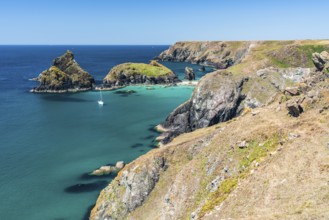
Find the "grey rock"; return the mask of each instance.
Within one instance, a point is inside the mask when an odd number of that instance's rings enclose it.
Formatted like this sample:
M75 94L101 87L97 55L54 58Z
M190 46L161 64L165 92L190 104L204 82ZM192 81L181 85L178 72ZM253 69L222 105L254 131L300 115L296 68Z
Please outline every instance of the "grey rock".
M120 170L124 168L125 165L123 161L118 161L115 166L116 168Z
M195 80L195 74L193 69L189 67L185 67L185 75L184 79L191 81L191 80Z
M313 53L312 56L312 60L316 68L320 71L322 71L324 68L327 62L329 62L329 53L326 51L324 51L320 53Z
M102 194L112 193L110 197L106 197L106 199L98 200L92 214L94 219L125 219L126 215L131 212L141 205L153 189L160 176L160 172L166 169L166 163L165 158L160 155L154 155L156 156L146 158L142 165L138 165L134 164L128 167L124 168L120 177L112 181L110 185L105 188L101 193Z
M290 99L292 100L287 101L286 106L288 110L288 112L291 116L296 117L298 117L303 111L303 109L299 100L297 99L298 100L294 99Z
M237 146L242 149L243 148L247 148L248 147L248 143L245 141L241 141L237 143Z
M244 79L236 82L231 75L219 71L208 74L202 78L194 92L191 99L177 108L170 114L162 125L162 126L168 130L167 137L163 141L163 143L167 143L174 137L182 133L193 131L199 128L207 127L215 124L229 120L237 115L237 109L241 100L241 96L240 96Z
M299 92L298 87L289 87L285 88L285 94L288 95L295 96L299 95Z

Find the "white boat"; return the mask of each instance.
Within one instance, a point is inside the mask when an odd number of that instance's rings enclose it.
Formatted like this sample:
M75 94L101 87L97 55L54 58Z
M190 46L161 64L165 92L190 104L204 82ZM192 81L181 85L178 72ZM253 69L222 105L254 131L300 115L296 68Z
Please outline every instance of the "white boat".
M102 106L103 104L104 106L104 103L102 97L102 92L100 89L100 100L98 100L98 104Z

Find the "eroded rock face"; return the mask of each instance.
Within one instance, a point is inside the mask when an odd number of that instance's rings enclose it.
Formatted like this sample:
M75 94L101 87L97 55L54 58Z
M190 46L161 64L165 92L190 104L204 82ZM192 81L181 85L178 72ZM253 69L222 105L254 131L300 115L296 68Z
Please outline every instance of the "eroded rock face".
M185 67L185 77L183 77L187 80L192 81L190 80L195 80L195 74L193 69L189 67Z
M196 88L191 99L174 110L167 118L163 125L169 131L166 138L162 142L167 143L174 137L182 133L193 131L199 128L207 127L218 123L226 121L236 116L238 107L242 99L241 94L242 87L244 80L235 81L230 74L219 71L211 73L204 77L202 79Z
M57 58L53 61L53 65L49 69L42 72L36 80L40 82L39 86L31 90L31 92L46 92L50 93L67 92L72 92L90 90L93 86L95 82L93 77L87 72L80 67L78 63L74 60L74 56L71 51L67 51L65 54Z
M166 162L164 156L155 154L150 157L145 158L143 164L131 163L120 172L118 177L107 187L102 191L97 201L96 205L92 211L90 219L96 220L113 219L123 219L126 215L134 210L142 204L154 187L157 181L159 180L160 172L166 169Z
M156 58L163 61L186 62L201 64L202 65L214 67L218 69L226 69L234 64L239 63L248 52L249 47L251 44L251 42L214 42L177 42L167 50L162 53ZM236 47L237 44L240 47Z

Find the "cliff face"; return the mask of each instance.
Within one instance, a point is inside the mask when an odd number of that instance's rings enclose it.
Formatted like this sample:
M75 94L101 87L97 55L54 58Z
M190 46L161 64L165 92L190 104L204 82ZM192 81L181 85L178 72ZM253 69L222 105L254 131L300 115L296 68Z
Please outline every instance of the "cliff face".
M92 76L80 67L78 63L74 60L74 56L72 52L68 51L65 54L57 58L53 61L53 65L49 69L42 72L37 79L40 83L39 86L31 90L33 92L48 92L50 93L83 91L92 89L94 82L94 80Z
M217 42L214 41L210 42L178 42L162 53L156 58L163 61L186 62L194 63L202 65L211 66L220 69L224 69L229 67L235 64L240 62L248 52L252 42Z
M166 130L163 143L160 148L151 151L136 160L122 170L114 181L102 191L92 212L91 219L236 219L242 218L251 219L295 219L320 218L325 219L329 217L327 183L329 179L328 159L329 127L329 79L326 68L329 63L324 58L325 53L308 54L312 47L314 53L320 48L327 47L329 42L318 41L314 42L296 42L262 42L256 51L255 44L240 62L224 70L220 70L203 77L195 89L191 99L173 111L162 125ZM283 57L281 53L294 54L295 57ZM312 68L312 60L317 68ZM275 45L277 52L272 53ZM301 52L295 48L304 48ZM292 115L296 110L298 115ZM277 57L279 62L272 57Z
M119 87L136 84L172 84L176 83L180 81L175 74L171 70L153 60L150 64L136 63L127 63L121 64L112 68L111 70L104 79L103 82L104 87L109 87L107 88L115 87Z
M202 79L195 90L190 100L180 106L171 113L163 124L164 128L170 131L167 136L162 142L166 143L179 134L189 132L201 128L210 126L231 119L237 115L237 109L243 98L241 93L243 84L243 82L248 79L234 80L231 74L219 71L217 72L211 73L202 78Z
M208 74L201 79L190 100L180 106L171 113L162 125L166 132L162 134L161 143L167 143L173 138L180 134L188 132L232 119L245 111L267 104L273 100L278 94L284 92L285 88L300 82L303 77L307 77L310 74L312 65L312 53L320 49L329 47L329 43L325 41L286 41L280 42L261 41L257 42L240 42L241 48L236 48L237 51L244 49L246 44L250 47L241 58L238 63L234 63L227 69ZM174 52L182 44L182 48L194 51L202 42L190 42L188 43L178 43L160 55L171 53L181 57ZM204 52L208 54L213 52L215 45L227 45L226 48L236 46L238 42L212 42L212 44L204 44L211 48L207 48L203 47ZM326 55L323 51L321 54L315 53L313 59L317 61L316 65L326 59ZM221 57L221 53L219 51L216 56ZM287 68L282 68L282 66L287 66Z

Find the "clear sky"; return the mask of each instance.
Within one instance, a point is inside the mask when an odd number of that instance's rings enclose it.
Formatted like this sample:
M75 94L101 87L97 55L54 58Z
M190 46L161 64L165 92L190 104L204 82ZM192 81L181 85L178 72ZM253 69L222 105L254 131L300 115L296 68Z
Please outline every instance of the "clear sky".
M110 44L171 44L177 41L186 40L263 40L302 39L329 39L329 18L328 14L329 6L329 0L197 0L86 0L0 0L0 44Z

